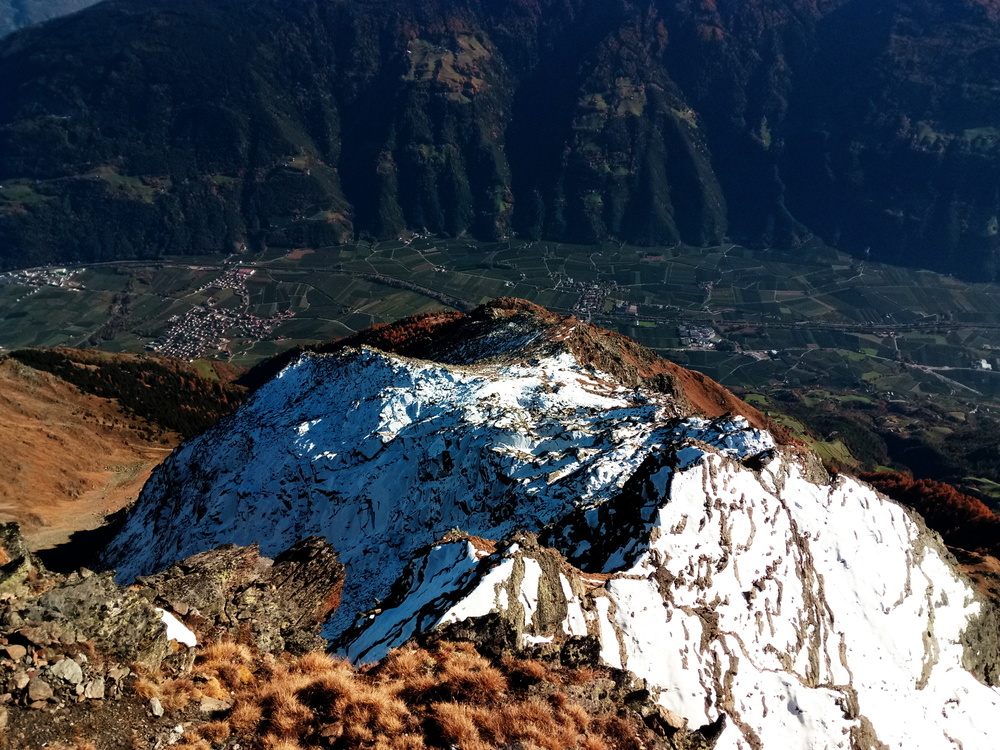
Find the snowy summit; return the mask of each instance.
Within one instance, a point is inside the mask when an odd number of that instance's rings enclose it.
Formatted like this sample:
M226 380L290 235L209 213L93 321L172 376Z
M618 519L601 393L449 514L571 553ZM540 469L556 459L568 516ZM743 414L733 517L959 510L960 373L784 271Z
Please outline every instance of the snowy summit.
M991 685L997 656L995 612L960 573L939 538L914 515L856 480L829 476L815 457L783 436L767 419L708 379L677 367L619 336L516 300L498 300L470 314L429 315L372 330L290 361L232 417L178 449L155 473L107 555L122 581L159 570L178 559L228 542L260 544L271 555L312 534L329 539L347 568L341 603L324 631L338 649L355 660L372 661L421 632L489 620L502 622L518 648L554 648L570 642L591 649L602 664L634 673L678 726L703 729L719 749L853 748L955 748L961 750L1000 747L1000 691Z

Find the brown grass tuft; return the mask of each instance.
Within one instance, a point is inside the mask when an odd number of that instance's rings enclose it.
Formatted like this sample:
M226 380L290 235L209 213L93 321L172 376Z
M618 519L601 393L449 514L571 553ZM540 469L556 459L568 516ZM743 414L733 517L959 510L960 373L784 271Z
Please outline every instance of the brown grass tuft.
M519 658L505 655L502 660L502 665L509 675L517 681L529 685L545 681L553 681L551 671L541 662L537 660Z
M199 663L236 663L251 664L254 659L253 653L248 646L230 641L222 641L206 645L201 651L198 659Z
M134 684L133 689L138 696L144 700L149 700L160 695L160 689L158 684L152 680L142 677L138 677Z
M235 705L229 716L229 723L234 733L241 734L248 734L255 733L263 718L263 707L259 702L245 698Z
M391 652L372 670L372 674L386 680L408 679L416 676L429 674L435 667L437 663L425 649L404 646Z
M203 694L200 687L189 677L181 677L160 683L160 700L165 710L172 711L183 709L192 701L199 700Z
M593 735L589 735L583 739L582 750L610 750L609 745L601 738Z
M231 737L232 731L228 721L213 721L206 724L199 729L202 738L210 742L221 742Z
M465 705L453 703L439 703L432 706L432 717L445 743L458 745L465 750L471 750L488 747L482 740L475 719L475 710Z
M425 750L429 747L456 745L465 750L482 750L518 744L533 750L623 750L643 746L639 734L645 729L612 715L617 705L596 717L568 698L563 686L576 685L601 675L599 670L574 670L524 658L506 657L496 664L483 657L470 643L437 642L426 648L409 646L393 651L377 664L358 668L319 652L298 658L259 656L234 643L207 650L197 668L203 675L194 687L206 695L229 687L235 705L226 720L206 723L198 734L207 741L238 743L259 750L310 750L321 747L348 747L372 750ZM253 672L250 679L228 681L222 658ZM187 694L190 686L180 679L156 686L164 694Z
M269 734L261 737L261 744L265 750L304 750L304 748L296 741L285 738L278 737Z
M261 726L264 731L273 734L277 737L287 739L296 737L301 729L312 722L314 712L300 701L298 695L311 681L309 677L285 673L273 682L260 689L257 693L257 698L263 707L263 718Z
M588 730L591 720L589 713L581 706L577 704L567 702L561 708L560 712L562 717L565 717L566 721L571 722L575 725L578 731L585 732Z
M309 652L300 658L291 668L292 672L304 674L322 674L332 672L348 672L352 671L351 665L346 661L339 659L334 659L327 654L322 652Z

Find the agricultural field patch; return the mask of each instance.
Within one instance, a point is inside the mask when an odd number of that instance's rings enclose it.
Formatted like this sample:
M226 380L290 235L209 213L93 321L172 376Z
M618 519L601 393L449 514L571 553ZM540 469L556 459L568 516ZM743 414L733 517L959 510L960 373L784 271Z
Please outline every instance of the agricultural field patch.
M80 345L90 340L109 350L131 351L154 345L195 312L215 320L212 337L194 338L190 357L210 355L249 365L294 343L337 338L366 326L433 310L468 309L497 296L520 296L554 310L629 335L675 361L708 374L728 386L768 393L778 388L815 389L823 380L865 402L908 394L992 402L1000 397L1000 285L972 284L932 273L866 263L817 244L789 253L727 245L716 248L646 248L606 243L597 247L513 240L489 243L419 236L384 242L364 242L292 253L284 249L226 257L168 258L155 263L123 262L79 268L11 272L0 277L0 348L30 345ZM471 40L449 46L421 48L422 59L465 60L482 52ZM716 334L705 348L692 347L677 331L684 325L705 326Z

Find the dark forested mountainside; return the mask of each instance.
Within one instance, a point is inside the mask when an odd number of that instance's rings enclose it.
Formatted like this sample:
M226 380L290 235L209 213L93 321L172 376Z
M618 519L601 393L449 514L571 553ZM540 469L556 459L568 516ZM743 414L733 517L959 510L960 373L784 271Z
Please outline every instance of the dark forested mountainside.
M316 246L359 237L389 237L407 230L495 238L512 234L580 242L613 238L641 244L713 244L727 237L750 244L790 246L811 235L863 255L987 279L996 278L1000 228L1000 29L997 3L977 0L924 3L902 0L704 0L520 0L516 1L364 0L114 0L14 36L0 47L0 263L7 266L283 246Z
M0 0L0 39L22 28L71 13L94 4L98 0Z
M245 399L245 389L233 382L242 372L223 362L212 362L208 373L201 372L192 364L174 358L109 353L96 350L56 349L32 348L11 351L7 356L34 369L48 372L77 387L81 392L116 400L126 413L186 437L197 434L234 411Z

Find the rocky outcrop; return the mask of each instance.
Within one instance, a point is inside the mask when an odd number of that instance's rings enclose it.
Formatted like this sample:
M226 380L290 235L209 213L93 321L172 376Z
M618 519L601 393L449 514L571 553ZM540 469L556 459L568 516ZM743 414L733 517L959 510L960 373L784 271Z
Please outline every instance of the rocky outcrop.
M646 721L707 747L764 749L804 746L854 750L881 746L934 750L949 744L990 748L1000 739L995 727L978 719L1000 710L996 613L962 574L938 537L910 512L855 480L831 475L801 446L783 444L744 416L701 417L681 378L645 355L579 323L514 300L501 300L468 316L435 316L375 330L325 354L306 353L262 387L227 423L185 444L157 472L107 554L125 581L169 564L170 556L256 540L267 555L306 535L321 534L334 543L344 567L342 606L323 629L336 648L358 662L376 661L394 647L435 634L473 641L498 659L527 650L564 662L621 671L633 693L647 691Z
M55 581L45 593L35 598L7 600L0 618L0 628L37 645L71 642L92 642L95 648L125 663L140 663L153 670L172 653L163 617L140 592L124 588L115 583L111 573L93 574L75 573Z
M161 615L144 597L115 583L111 573L96 574L85 570L65 576L49 572L27 548L16 523L7 523L0 526L0 558L5 561L0 570L0 635L23 648L45 648L56 645L76 644L81 651L97 649L112 658L129 663L138 663L154 669L171 652Z
M326 646L318 636L320 627L338 606L345 568L338 562L333 548L318 537L311 537L295 544L273 560L260 556L258 546L239 547L231 544L190 557L175 564L160 574L141 578L137 582L158 606L168 607L205 638L215 641L227 637L252 642L261 652L278 653L285 651L301 652Z
M53 747L86 741L99 750L116 750L121 747L163 747L180 741L187 727L201 725L228 712L231 702L211 676L191 668L206 637L252 644L254 654L299 651L326 644L315 635L335 605L342 571L329 545L317 539L304 540L273 560L260 557L256 548L223 548L180 562L169 571L137 586L122 587L114 582L112 572L99 574L83 569L67 576L48 572L27 551L15 525L0 527L0 550L9 560L0 570L0 748ZM244 645L228 647L250 653Z
M155 671L167 660L179 666L190 663L193 653L170 638L164 613L156 609L142 593L116 585L111 573L97 574L84 569L69 575L49 573L27 549L15 523L0 526L0 557L7 560L0 570L0 727L8 721L8 709L17 706L48 710L86 702L122 698L136 671Z
M12 596L29 592L38 585L44 585L37 580L45 574L44 566L28 549L20 533L18 523L5 523L0 525L0 595Z
M205 640L241 640L263 653L300 652L326 645L316 634L337 605L344 571L331 547L318 537L302 540L272 560L260 556L257 548L230 545L182 560L164 572L126 588L114 582L113 573L94 573L86 569L67 575L49 573L26 548L15 523L0 526L0 556L8 561L0 568L0 724L5 720L5 706L24 706L40 709L133 696L129 687L138 674L156 674L163 667L183 671L191 668L198 643Z

